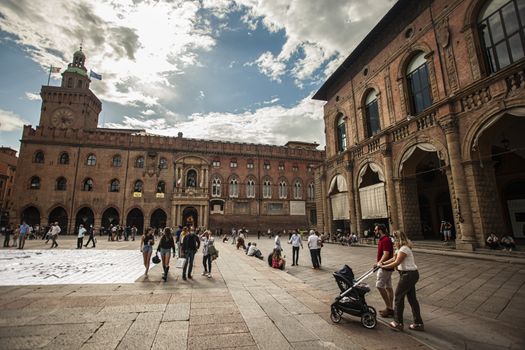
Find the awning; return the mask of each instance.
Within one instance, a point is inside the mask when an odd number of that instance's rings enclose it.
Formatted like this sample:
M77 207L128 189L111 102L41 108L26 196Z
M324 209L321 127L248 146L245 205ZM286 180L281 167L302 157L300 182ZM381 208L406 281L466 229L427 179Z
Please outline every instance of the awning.
M360 200L362 219L371 219L388 218L388 213L387 208L385 191L383 182L376 184L359 189Z

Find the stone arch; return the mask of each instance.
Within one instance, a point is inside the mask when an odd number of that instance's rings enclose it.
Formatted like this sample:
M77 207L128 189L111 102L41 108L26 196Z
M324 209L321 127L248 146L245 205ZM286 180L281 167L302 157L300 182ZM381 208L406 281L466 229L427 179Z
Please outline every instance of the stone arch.
M397 80L404 79L406 75L405 73L407 69L409 63L419 52L423 52L426 56L433 53L431 46L424 42L418 42L411 46L410 49L405 52L402 56L399 65L397 69Z
M463 21L463 28L470 27L474 27L476 26L478 17L480 12L483 7L489 0L471 0L468 2L470 3L465 6L466 10L464 14Z
M438 158L443 162L443 166L449 166L449 160L447 148L440 142L434 139L423 137L419 137L418 139L414 139L406 143L404 147L398 153L394 162L394 167L393 171L394 177L400 178L402 175L403 163L410 158L411 152L415 151L419 144L430 144L437 152Z
M359 171L358 171L354 181L355 181L355 188L359 188L361 184L362 178L369 166L373 172L374 172L378 174L379 179L383 182L385 182L385 178L383 166L374 161L367 159L362 162L358 167Z

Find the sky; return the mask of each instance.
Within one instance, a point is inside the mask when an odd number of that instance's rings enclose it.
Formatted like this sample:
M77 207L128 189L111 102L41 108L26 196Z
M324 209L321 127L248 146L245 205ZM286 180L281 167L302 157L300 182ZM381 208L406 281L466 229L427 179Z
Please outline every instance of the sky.
M41 101L39 94L42 85L47 85L50 65L64 70L81 44L86 57L86 68L102 75L102 81L92 79L90 88L103 103L98 127L146 129L149 133L171 136L183 131L184 137L227 141L283 145L289 141L318 142L320 150L324 148L323 101L315 101L310 98L394 4L394 0L119 0L0 0L0 145L19 150L23 125L39 125ZM60 86L61 74L52 74L49 85Z

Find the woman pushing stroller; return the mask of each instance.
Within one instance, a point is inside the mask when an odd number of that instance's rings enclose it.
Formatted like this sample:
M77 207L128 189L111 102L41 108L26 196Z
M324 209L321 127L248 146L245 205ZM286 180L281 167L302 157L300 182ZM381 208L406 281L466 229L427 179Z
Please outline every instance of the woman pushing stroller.
M394 231L393 234L395 241L396 252L393 258L378 264L379 267L386 268L395 268L399 271L400 277L394 296L394 320L388 324L392 329L400 331L403 330L403 322L404 300L406 296L411 307L413 315L414 323L409 325L409 329L413 330L424 331L424 325L421 317L420 308L416 295L416 290L415 286L419 278L419 274L414 259L412 249L412 243L402 231Z

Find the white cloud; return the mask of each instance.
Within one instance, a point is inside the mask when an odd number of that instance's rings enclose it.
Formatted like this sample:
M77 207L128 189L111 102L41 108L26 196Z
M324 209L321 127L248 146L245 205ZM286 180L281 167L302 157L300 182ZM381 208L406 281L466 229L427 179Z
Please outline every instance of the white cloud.
M274 57L271 52L267 51L261 55L258 59L252 62L244 64L248 66L256 65L262 73L268 76L272 79L280 83L281 81L281 77L285 74L286 70L286 64L282 62L279 58Z
M299 140L324 144L323 125L323 110L321 102L312 100L309 95L295 106L288 108L281 106L270 106L261 108L254 111L237 114L231 113L210 113L202 114L198 113L190 115L189 120L172 124L167 122L165 118L149 119L125 117L123 123L112 123L107 125L108 127L125 128L143 128L149 132L167 136L173 136L182 131L185 137L194 138L239 142L262 143L282 145L291 140Z
M24 124L28 123L21 117L15 113L11 111L7 111L2 109L0 109L0 131L13 131L22 128Z
M150 109L147 110L143 111L142 110L141 114L147 116L149 116L155 114L155 111L154 111Z
M25 95L27 99L32 101L37 100L41 100L41 96L38 93L26 92Z

